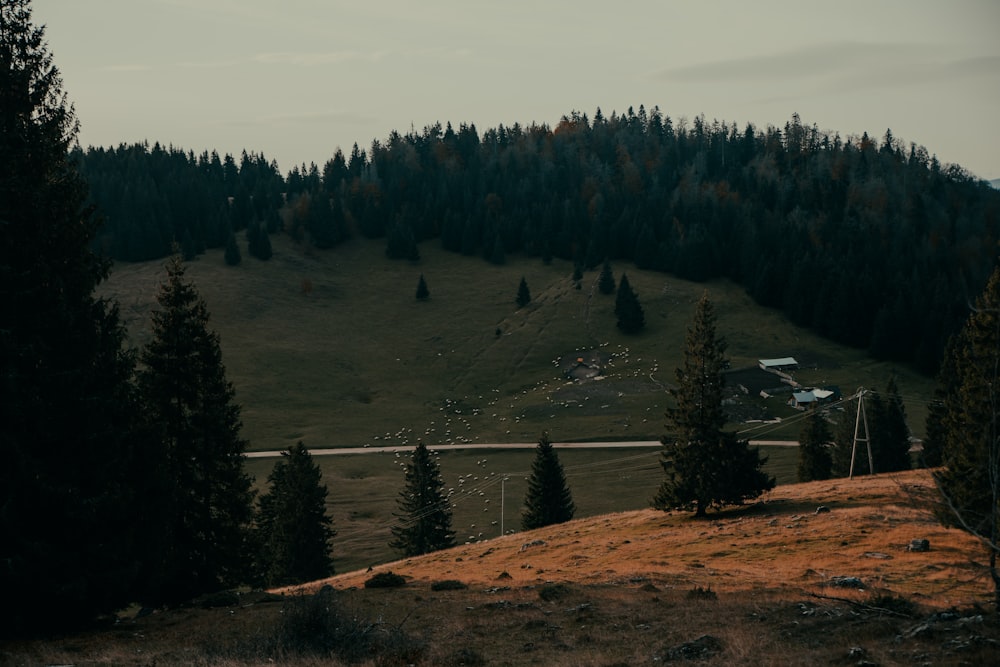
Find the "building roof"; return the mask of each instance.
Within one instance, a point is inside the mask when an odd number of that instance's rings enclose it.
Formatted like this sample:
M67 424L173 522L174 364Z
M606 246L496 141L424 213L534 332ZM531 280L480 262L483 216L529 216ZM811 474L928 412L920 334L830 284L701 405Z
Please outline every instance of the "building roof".
M797 366L798 362L792 357L784 357L786 358L764 359L760 359L759 364L764 368L790 366Z
M808 403L817 401L817 396L811 391L807 391L805 392L793 392L792 396L794 400L798 403Z

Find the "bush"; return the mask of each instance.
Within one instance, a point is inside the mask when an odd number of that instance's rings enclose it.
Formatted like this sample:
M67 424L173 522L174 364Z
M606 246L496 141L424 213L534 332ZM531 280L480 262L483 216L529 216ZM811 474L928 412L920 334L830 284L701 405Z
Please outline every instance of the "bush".
M538 594L541 599L548 602L557 600L566 597L569 592L569 588L563 584L549 584L540 588Z
M717 600L717 594L713 591L712 591L710 586L703 588L697 585L696 587L688 591L686 595L686 599L691 600L697 599L704 600Z
M299 595L289 598L284 605L281 621L272 638L266 654L277 662L292 656L314 655L325 658L333 656L347 662L356 662L377 657L377 663L404 664L418 662L425 650L422 644L406 635L399 627L387 626L380 621L371 621L359 618L341 606L332 588L325 587L312 596Z
M457 580L444 580L431 583L431 591L466 590L469 587L464 583Z
M867 606L881 610L885 610L897 615L908 617L914 617L917 613L916 607L912 601L902 597L886 594L873 595Z
M387 572L379 572L364 582L364 588L394 588L406 586L406 579L402 576L387 570Z

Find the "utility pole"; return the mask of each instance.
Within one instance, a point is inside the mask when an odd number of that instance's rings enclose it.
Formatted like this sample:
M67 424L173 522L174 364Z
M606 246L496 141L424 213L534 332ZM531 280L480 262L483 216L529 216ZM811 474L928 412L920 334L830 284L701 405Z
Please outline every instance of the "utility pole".
M505 482L508 476L504 475L501 478L501 520L500 518L501 536L505 535L504 534L504 514L505 492Z
M852 447L852 453L849 474L849 479L853 478L856 453L858 443L863 441L866 444L868 456L870 474L875 474L875 470L869 430L866 413L864 406L864 395L866 391L863 387L858 389L858 409L856 417L855 429ZM862 423L864 427L864 438L859 437L859 430Z

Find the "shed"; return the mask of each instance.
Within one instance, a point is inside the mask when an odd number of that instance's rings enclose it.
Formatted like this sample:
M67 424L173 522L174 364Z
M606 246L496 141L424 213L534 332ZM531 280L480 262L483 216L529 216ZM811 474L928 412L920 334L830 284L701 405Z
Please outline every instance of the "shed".
M798 368L798 362L792 357L783 357L785 358L763 359L759 359L759 365L761 369L774 371L781 370L792 370Z
M804 392L793 392L791 398L788 402L790 406L800 410L804 410L810 407L818 401L817 396L811 391L806 391Z

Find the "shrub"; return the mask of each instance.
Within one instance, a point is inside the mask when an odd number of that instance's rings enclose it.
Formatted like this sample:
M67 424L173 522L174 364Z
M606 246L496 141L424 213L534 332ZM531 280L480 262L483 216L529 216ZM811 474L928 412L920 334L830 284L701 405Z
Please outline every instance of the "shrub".
M873 595L867 606L880 610L885 610L897 615L908 617L914 617L917 612L915 604L911 601L903 597L887 594Z
M404 577L389 571L377 573L363 583L365 588L394 588L406 586L406 581Z
M717 600L717 594L713 591L712 591L710 586L703 588L700 586L696 586L696 587L688 591L686 595L686 599L691 600L697 599L704 600Z
M564 598L569 592L569 588L563 584L549 584L540 588L538 594L541 599L548 602Z
M309 655L325 657L335 656L346 662L355 662L376 657L379 664L407 664L419 661L424 651L423 645L405 634L399 627L388 626L381 622L363 619L343 608L337 599L333 588L325 587L312 596L299 595L288 598L284 606L281 621L271 640L267 655L278 661L293 656Z
M431 583L431 591L466 590L469 587L464 583L457 580L444 580Z

